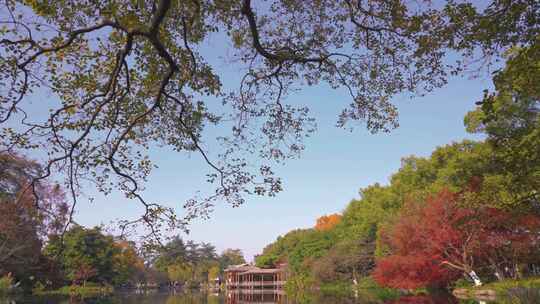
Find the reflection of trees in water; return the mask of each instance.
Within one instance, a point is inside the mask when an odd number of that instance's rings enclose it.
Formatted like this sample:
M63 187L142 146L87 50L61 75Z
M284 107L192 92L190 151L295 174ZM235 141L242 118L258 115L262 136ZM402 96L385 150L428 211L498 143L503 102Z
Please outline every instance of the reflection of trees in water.
M379 298L374 297L370 297L363 295L357 298L353 298L324 296L316 293L299 293L292 297L287 298L283 292L274 293L271 291L266 292L246 292L242 293L236 292L221 294L189 293L185 293L169 294L165 293L139 294L118 294L111 297L81 299L77 298L67 299L63 297L37 297L9 300L0 298L0 304L40 304L44 303L55 304L371 304L375 303L394 304L447 304L470 303L479 304L475 301L467 302L460 302L455 298L448 294L423 295L413 296L404 296L398 299L385 301ZM526 303L540 303L534 300Z
M258 291L260 292L230 292L226 294L226 304L241 304L254 303L277 304L284 304L288 302L283 292L276 292L268 291L264 292Z
M398 299L387 302L387 304L456 304L460 302L457 299L451 296L447 295L419 295L415 296L405 296Z
M220 304L220 296L212 294L194 293L186 293L184 294L180 294L170 295L166 300L165 304Z
M86 300L83 302L63 302L58 304L225 304L224 295L207 293L185 293L176 293L172 294L166 293L140 294L141 295L132 294L128 294L106 298L90 300L90 302ZM0 300L0 304L3 304Z
M168 304L168 301L171 295L166 293L160 293L156 292L154 293L139 294L133 293L126 293L116 294L112 296L108 296L95 298L90 298L80 299L72 298L68 300L56 302L36 302L35 304L39 304L43 303L54 304L58 303L59 304ZM183 297L183 295L179 295L179 297ZM200 304L196 302L192 303Z

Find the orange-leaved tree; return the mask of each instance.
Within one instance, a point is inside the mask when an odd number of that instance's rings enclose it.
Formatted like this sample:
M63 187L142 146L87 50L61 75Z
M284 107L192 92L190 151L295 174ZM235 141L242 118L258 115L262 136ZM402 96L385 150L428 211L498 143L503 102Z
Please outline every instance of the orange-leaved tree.
M323 231L328 230L332 228L340 222L342 217L340 214L332 214L328 215L325 215L318 218L316 222L315 229L321 231Z

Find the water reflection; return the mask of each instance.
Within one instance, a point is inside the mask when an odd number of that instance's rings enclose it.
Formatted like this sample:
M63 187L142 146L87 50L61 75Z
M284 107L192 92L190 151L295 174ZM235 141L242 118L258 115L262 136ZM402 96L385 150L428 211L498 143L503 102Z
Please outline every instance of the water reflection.
M286 296L284 292L280 290L276 291L263 291L243 292L231 291L227 293L226 298L226 304L233 304L256 303L262 303L281 304L288 303Z
M35 298L0 299L0 304L103 304L251 304L258 304L262 303L269 304L459 304L479 304L479 302L470 300L466 301L461 301L447 295L431 295L405 296L398 299L384 300L366 296L361 296L357 298L343 298L327 297L319 295L311 294L302 295L294 298L288 297L281 291L275 292L265 292L257 291L255 292L232 292L216 294L200 293L183 293L171 294L163 293L139 294L131 293L117 294L111 297L106 297L86 299L66 298L51 297L45 298L41 297Z
M387 304L456 304L460 302L456 299L446 295L419 295L415 296L405 296L400 298L396 300L388 301Z

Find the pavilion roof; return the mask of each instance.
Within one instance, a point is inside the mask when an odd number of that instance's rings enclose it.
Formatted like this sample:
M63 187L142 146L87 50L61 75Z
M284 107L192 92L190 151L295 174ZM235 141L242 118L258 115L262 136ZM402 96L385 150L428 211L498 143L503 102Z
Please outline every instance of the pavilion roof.
M243 272L248 271L254 268L258 268L257 267L249 264L241 264L239 265L232 265L227 267L224 271L229 272Z
M278 273L284 271L281 269L268 269L260 268L256 267L256 269L251 269L244 272L240 273L240 275L249 274L269 274Z
M234 265L230 266L225 269L225 272L239 272L240 275L247 274L271 274L281 272L284 270L280 269L273 269L261 268L253 265L247 264L243 264L239 265Z

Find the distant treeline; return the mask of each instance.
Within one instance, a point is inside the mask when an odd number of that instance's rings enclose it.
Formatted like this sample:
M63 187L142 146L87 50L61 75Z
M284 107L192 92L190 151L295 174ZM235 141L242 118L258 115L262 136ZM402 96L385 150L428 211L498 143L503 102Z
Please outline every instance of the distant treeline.
M148 248L144 246L137 246L134 242L105 233L101 227L88 228L75 224L70 224L71 211L61 187L44 181L37 183L35 193L40 196L41 205L36 206L32 191L27 191L31 180L41 168L26 158L5 153L0 156L0 294L15 289L25 291L46 292L66 285L93 286L110 286L122 288L147 287L200 287L216 281L225 267L234 264L246 263L240 249L227 249L219 255L213 245L206 243L184 242L180 237L175 237L163 246Z

